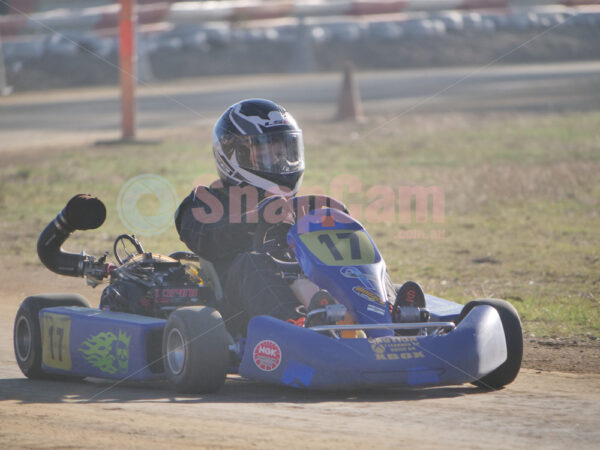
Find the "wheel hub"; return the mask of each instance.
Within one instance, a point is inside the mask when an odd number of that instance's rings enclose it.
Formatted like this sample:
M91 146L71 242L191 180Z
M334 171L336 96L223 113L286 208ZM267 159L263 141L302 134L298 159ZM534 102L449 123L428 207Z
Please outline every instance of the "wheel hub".
M169 333L167 340L167 363L171 372L176 375L179 375L183 370L185 366L186 354L186 343L181 333L177 328L173 328Z
M32 335L31 326L28 319L22 315L18 320L16 326L15 341L16 353L19 360L23 362L27 360L29 356L31 351L32 341Z

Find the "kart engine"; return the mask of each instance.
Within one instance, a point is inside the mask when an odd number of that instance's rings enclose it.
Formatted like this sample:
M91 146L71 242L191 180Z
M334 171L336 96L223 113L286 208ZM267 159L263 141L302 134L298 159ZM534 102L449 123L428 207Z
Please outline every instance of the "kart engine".
M88 285L94 287L101 283L106 277L110 277L109 286L104 289L101 296L100 308L162 318L168 317L172 311L182 306L201 305L215 305L215 295L211 279L202 271L197 257L187 252L176 252L171 257L145 252L136 237L124 234L116 238L113 248L114 255L120 265L116 266L106 262L107 253L98 259L83 252L79 254L65 252L61 247L74 231L95 229L101 226L106 216L106 208L99 199L86 194L78 194L72 198L54 220L48 224L39 236L37 248L40 260L48 268L58 274L77 277L85 277ZM132 245L136 251L131 253L127 250L127 245ZM124 253L120 256L118 250L121 246Z
M198 265L192 262L183 262L166 256L149 253L143 253L135 256L111 272L109 285L103 291L101 297L100 308L115 311L124 312L160 318L167 318L175 309L185 306L214 304L215 300L214 292L207 278Z

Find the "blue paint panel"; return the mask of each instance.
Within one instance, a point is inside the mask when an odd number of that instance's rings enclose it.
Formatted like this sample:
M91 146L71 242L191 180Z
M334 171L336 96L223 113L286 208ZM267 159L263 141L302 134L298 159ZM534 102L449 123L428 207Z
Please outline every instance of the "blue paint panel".
M464 305L449 301L429 294L425 294L427 308L428 308L431 314L431 321L454 321L460 314Z
M433 385L437 385L440 381L440 375L439 371L429 370L425 368L417 368L407 372L407 383L412 386Z
M296 387L309 387L313 376L315 371L314 368L296 361L290 361L287 366L283 374L282 379L282 383L288 385Z

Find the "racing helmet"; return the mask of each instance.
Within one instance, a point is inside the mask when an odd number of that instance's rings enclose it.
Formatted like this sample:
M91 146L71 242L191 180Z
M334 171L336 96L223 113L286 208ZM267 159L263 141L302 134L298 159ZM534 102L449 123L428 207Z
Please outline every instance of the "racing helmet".
M301 184L305 166L302 133L295 120L284 108L268 100L260 99L246 99L231 106L220 116L213 129L213 151L218 172L223 183L231 185L251 185L263 191L283 195L295 195Z

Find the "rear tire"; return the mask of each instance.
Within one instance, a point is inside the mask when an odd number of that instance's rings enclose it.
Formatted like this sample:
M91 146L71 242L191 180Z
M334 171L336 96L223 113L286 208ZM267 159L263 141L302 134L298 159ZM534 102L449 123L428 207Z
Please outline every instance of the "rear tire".
M171 384L180 393L210 393L218 391L224 384L229 363L229 344L233 341L226 330L221 314L213 308L200 306L179 308L170 315L165 327L163 338L163 359L165 371Z
M22 302L15 319L13 339L15 355L18 365L25 376L32 379L75 379L71 377L45 373L42 368L42 352L41 331L39 319L39 311L45 308L63 306L73 306L90 307L89 302L83 296L76 294L43 294L28 297Z
M460 321L476 306L486 305L494 307L498 312L504 329L507 351L507 360L496 369L487 375L476 381L472 384L485 389L499 389L513 381L516 377L520 369L523 355L523 337L521 321L516 310L510 303L503 300L495 299L483 299L472 301L466 304L460 315Z

